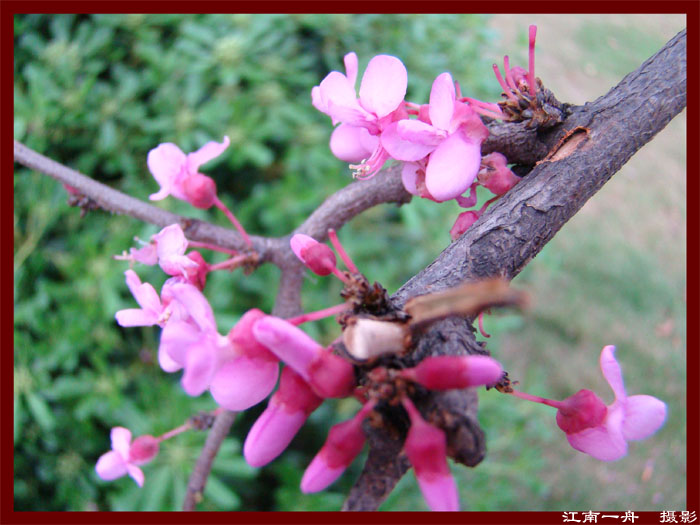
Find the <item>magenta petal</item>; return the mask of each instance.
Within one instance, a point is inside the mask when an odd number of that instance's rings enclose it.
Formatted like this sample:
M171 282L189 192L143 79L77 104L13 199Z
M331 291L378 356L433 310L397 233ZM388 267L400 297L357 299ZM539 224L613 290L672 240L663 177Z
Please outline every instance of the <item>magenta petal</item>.
M153 236L152 239L156 244L156 253L159 258L174 255L183 255L187 249L188 243L183 231L179 224L173 224L164 228L158 233Z
M360 99L362 107L380 118L385 116L397 109L402 102L406 93L407 83L407 72L405 66L398 58L387 55L378 55L371 59L363 76L359 92Z
M210 341L205 340L198 344L191 345L187 350L183 376L182 375L181 384L186 393L191 396L196 396L200 395L207 390L216 371L217 365L217 350L215 345Z
M144 483L144 473L139 467L132 464L127 464L126 468L130 477L136 482L139 487L142 487Z
M275 386L279 373L278 363L264 359L249 358L242 356L227 362L221 366L212 379L210 387L211 394L219 405L229 410L242 411L258 403L267 397Z
M320 88L319 86L314 86L311 91L312 104L315 108L323 113L328 114L328 109L324 101L322 100Z
M320 86L320 104L327 109L327 113L336 121L344 122L353 124L356 122L363 122L371 117L359 104L356 97L355 89L345 76L338 72L334 71L325 77Z
M381 133L381 142L383 146L392 158L404 161L416 161L422 159L431 152L442 139L437 136L436 131L433 127L422 122L411 120L401 120L391 124ZM407 129L405 135L402 130Z
M347 124L340 124L333 132L330 139L330 148L333 154L341 160L351 163L358 163L365 159L369 158L376 145L378 139L370 134L366 128L354 126ZM367 150L367 145L372 143L373 141L375 146Z
M271 400L266 409L259 417L251 428L246 438L243 449L245 459L251 466L258 467L264 466L280 455L287 447L307 419L306 414L302 410L289 413L280 405Z
M448 130L453 116L456 96L453 79L449 73L441 73L435 80L432 86L430 95L429 114L433 126L443 130Z
M170 356L168 352L167 347L161 344L158 351L158 360L159 364L164 371L170 373L175 372L183 368L183 364L177 362L173 360Z
M284 320L273 316L268 316L256 322L253 328L253 332L257 340L276 355L307 381L310 381L309 369L310 363L324 350L320 345L300 329Z
M627 444L623 436L622 429L622 419L624 416L623 410L619 408L609 408L605 424L595 427L586 429L580 432L571 434L567 434L567 439L573 448L589 455L601 461L615 461L625 456L627 452Z
M125 309L116 311L115 318L119 325L124 327L141 326L152 326L158 323L159 316L156 312L140 309Z
M230 143L229 136L224 136L223 142L219 143L214 141L210 141L198 150L187 155L187 167L189 173L196 173L201 165L221 155L226 150Z
M114 451L110 451L100 456L95 467L96 472L100 478L106 481L114 480L127 474L127 465L123 457L118 453Z
M442 142L429 157L426 173L425 184L430 194L438 201L445 201L456 198L465 192L472 184L479 170L481 157L480 152L480 145L464 139L460 133L455 133Z
M327 465L323 456L319 453L312 461L307 468L303 476L301 483L301 491L304 493L314 493L325 489L339 478L345 470L346 466L341 466L332 468Z
M294 234L290 240L290 246L293 252L300 261L306 263L305 259L301 253L319 244L316 240L309 236L305 234Z
M600 367L605 378L610 385L614 393L617 400L624 400L626 396L621 368L614 355L615 350L615 346L609 345L603 348L600 358Z
M175 183L176 179L185 166L186 160L186 155L175 144L169 143L164 143L153 149L148 153L147 160L147 164L152 174L161 187L161 191L148 197L152 200L159 200L164 198L170 194Z
M457 487L453 477L449 474L445 476L417 478L418 484L425 500L429 508L433 511L459 511L459 499Z
M643 395L635 395L627 398L624 407L625 414L622 429L625 439L630 440L640 440L650 436L658 430L663 424L666 418L667 412L666 404L653 396Z

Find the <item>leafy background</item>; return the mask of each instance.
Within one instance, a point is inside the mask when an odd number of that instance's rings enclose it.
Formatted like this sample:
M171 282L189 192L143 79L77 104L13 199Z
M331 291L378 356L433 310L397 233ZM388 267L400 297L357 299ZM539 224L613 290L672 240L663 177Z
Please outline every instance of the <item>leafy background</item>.
M599 97L685 25L683 16L419 15L17 15L15 19L15 138L40 152L142 200L158 188L144 164L148 150L162 142L175 142L186 152L228 134L233 146L202 170L216 179L220 194L252 234L284 236L327 196L350 181L348 168L329 153L330 120L311 107L309 91L332 69L342 69L342 55L354 49L363 67L378 52L399 56L409 70L408 100L426 103L432 79L449 69L467 95L497 101L498 87L489 67L508 53L514 63L525 64L527 24L538 23L537 73L561 100L580 103ZM489 348L527 392L561 399L584 387L593 388L609 402L611 395L596 366L601 346L616 343L629 392L655 395L669 403L669 418L664 428L650 440L632 444L628 458L607 465L570 450L549 409L487 391L481 394L480 418L488 437L488 457L475 470L454 466L464 506L472 510L685 509L685 115L676 120L606 185L513 282L531 292L535 306L524 315L498 311L486 319ZM110 257L133 245L133 236L146 239L158 229L126 217L91 211L85 218L66 204L66 193L56 181L17 165L14 178L15 360L14 380L15 510L176 510L181 506L189 473L206 434L189 432L163 443L159 456L144 468L147 484L140 491L128 477L107 484L96 477L93 463L109 446L109 428L119 425L154 436L177 426L198 411L216 408L209 395L189 399L179 387L179 374L163 374L155 359L158 329L121 329L113 320L114 311L135 305L122 279L126 264ZM215 462L201 510L337 510L361 468L361 458L325 493L301 497L298 487L304 468L321 446L331 425L355 413L354 400L327 401L310 419L284 455L262 470L249 467L240 455L241 444L262 406L241 413ZM458 211L455 206L416 200L405 206L381 205L354 219L339 232L360 270L392 291L428 263L449 243L448 231ZM266 265L249 276L221 271L211 275L206 292L224 333L248 307L271 310L278 271ZM339 283L310 275L304 285L304 305L307 311L338 303ZM385 510L426 510L410 472L381 508ZM158 204L172 211L226 225L225 217L169 198ZM307 327L310 334L328 343L338 334L331 320ZM138 267L138 274L158 288L165 278L156 268Z

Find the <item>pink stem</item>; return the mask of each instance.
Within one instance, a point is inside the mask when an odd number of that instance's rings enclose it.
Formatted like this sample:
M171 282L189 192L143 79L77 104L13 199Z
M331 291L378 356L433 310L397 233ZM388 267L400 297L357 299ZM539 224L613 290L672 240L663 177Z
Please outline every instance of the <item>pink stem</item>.
M502 88L505 95L512 100L517 102L518 99L514 96L510 89L506 84L503 78L497 65L493 63L493 69L498 81Z
M522 392L513 390L510 394L516 397L530 401L542 404L556 408L563 408L564 404L561 402L544 398L537 396L532 395Z
M188 422L170 431L163 434L156 439L160 442L169 439L175 436L192 428L191 424Z
M293 318L286 319L286 321L294 325L298 325L307 322L322 319L343 312L351 307L346 302L338 305L317 311L303 314Z
M504 58L504 68L506 77L506 81L509 87L515 92L519 91L518 90L511 73L509 62L509 57L507 54Z
M529 25L529 66L528 77L529 91L531 96L535 97L535 76L534 72L535 66L535 42L536 32L537 28L536 25Z
M350 281L348 277L345 274L345 273L340 270L336 267L332 267L332 273L344 283L346 284Z
M329 238L333 246L343 262L351 273L356 274L360 273L349 256L344 249L338 238L336 233L334 229L329 229L328 232Z
M218 208L223 212L241 235L248 246L252 248L252 243L247 233L244 229L240 223L233 214L219 198L215 197L214 205Z
M249 260L249 255L242 254L244 255L238 255L226 260L219 263L213 264L208 265L208 270L211 271L219 270L223 269L227 269L231 267L235 268L245 263L248 258Z
M187 242L190 247L207 249L220 252L225 253L232 255L238 255L238 251L222 247L217 245L201 242L188 240Z

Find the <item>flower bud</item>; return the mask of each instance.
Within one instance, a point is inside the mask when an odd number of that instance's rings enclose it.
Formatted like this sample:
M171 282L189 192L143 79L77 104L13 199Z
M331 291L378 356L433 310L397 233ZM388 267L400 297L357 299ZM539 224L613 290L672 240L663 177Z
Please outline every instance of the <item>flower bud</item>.
M215 203L217 190L214 180L207 176L199 173L192 174L183 181L183 191L188 202L194 206L201 209L208 209Z
M152 460L159 453L159 443L158 439L150 435L143 435L135 439L131 444L129 451L129 462L135 465L142 465Z
M467 356L447 356L429 357L420 362L416 367L404 369L400 372L403 377L410 379L432 390L442 390L457 389L495 384L501 379L503 372L501 365L495 360L486 356L471 355Z
M449 232L450 236L453 241L460 237L463 233L467 231L478 219L479 215L477 211L470 210L459 214L459 215Z
M336 267L336 258L334 253L327 245L320 243L311 237L303 234L295 234L290 241L290 245L292 250L299 259L310 269L319 276L325 276L331 274Z

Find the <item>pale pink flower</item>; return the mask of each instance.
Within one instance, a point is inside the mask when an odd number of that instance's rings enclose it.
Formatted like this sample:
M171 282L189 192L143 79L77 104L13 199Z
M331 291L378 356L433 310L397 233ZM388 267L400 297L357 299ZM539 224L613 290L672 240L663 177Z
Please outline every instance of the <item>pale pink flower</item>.
M447 463L446 448L446 437L443 431L425 421L413 404L408 398L403 398L402 402L410 418L411 424L404 445L405 452L414 469L415 476L424 498L429 508L434 511L459 511L459 501L457 488Z
M141 308L139 309L124 309L116 312L115 317L119 325L126 327L135 326L151 326L156 324L163 325L166 320L166 308L161 302L159 295L150 283L142 283L137 274L132 269L125 272L127 286Z
M371 59L362 77L358 98L355 89L355 83L357 71L357 57L353 52L345 56L347 75L334 71L328 74L320 84L312 89L312 102L315 107L332 118L333 123L342 122L331 138L330 147L334 154L343 160L350 162L362 162L357 166L350 166L356 170L355 176L364 179L371 178L383 165L389 156L382 145L382 133L392 121L407 117L403 102L407 86L407 73L405 67L398 58L387 55L377 55Z
M322 403L323 399L315 394L309 385L290 367L284 367L281 374L279 387L270 399L267 407L252 426L246 438L243 449L244 456L250 465L256 467L264 466L281 454L287 447L312 412Z
M602 461L613 461L621 458L627 454L627 441L645 439L657 431L664 423L667 412L666 404L654 397L647 395L639 395L627 396L624 386L621 369L614 355L615 347L610 345L603 348L600 358L600 365L603 375L614 392L615 398L614 402L606 407L601 400L590 391L581 391L563 402L557 413L557 423L567 435L567 439L573 448Z
M411 119L399 120L388 125L382 136L382 144L391 157L400 160L415 163L427 157L425 168L425 186L431 198L439 202L454 199L463 194L473 183L479 170L481 159L481 144L488 135L488 131L475 111L466 104L457 100L454 83L449 73L443 73L437 77L432 86L428 110L429 122ZM417 193L416 177L419 166L414 166L401 173L407 191Z
M111 451L104 453L98 460L95 468L99 477L104 480L109 481L116 479L128 474L141 487L144 482L144 475L139 466L151 461L157 454L159 449L159 440L149 435L140 436L132 442L132 433L124 427L114 427L111 431Z
M216 185L211 178L198 172L201 165L219 156L230 145L229 137L224 137L223 143L218 143L213 141L209 142L196 151L186 155L179 147L171 143L163 143L149 152L147 162L149 169L161 188L157 193L150 195L150 200L160 200L170 195L188 202L196 207L206 209L214 205L217 199L216 194Z
M186 276L188 272L197 268L197 262L184 255L187 249L188 243L183 231L179 224L173 224L164 228L158 233L152 236L152 241L154 242L159 265L166 274L173 276Z

